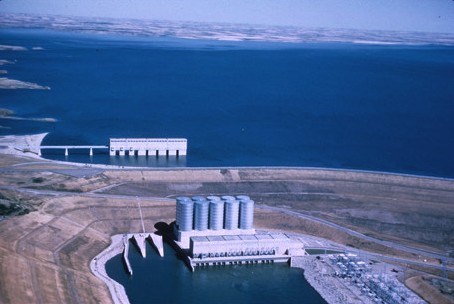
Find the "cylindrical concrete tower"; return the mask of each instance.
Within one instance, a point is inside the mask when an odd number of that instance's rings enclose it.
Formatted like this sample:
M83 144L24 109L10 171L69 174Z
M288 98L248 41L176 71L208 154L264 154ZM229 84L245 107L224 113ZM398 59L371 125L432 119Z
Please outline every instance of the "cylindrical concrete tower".
M224 228L230 230L238 229L239 225L239 212L240 202L236 200L226 200L225 205L225 221Z
M190 200L182 200L184 201L179 201L179 216L177 226L178 224L178 229L181 231L189 231L193 230L193 217L194 203Z
M254 205L254 201L250 200L242 200L240 203L240 229L253 229L253 219Z
M176 224L178 228L180 224L181 210L180 205L182 201L190 201L192 200L188 197L181 196L176 198Z
M210 203L208 201L204 200L199 200L194 202L194 229L200 231L207 230L208 228L209 211L209 207Z
M226 201L229 200L235 200L235 197L234 196L224 195L226 196L222 196L222 199Z
M241 201L242 200L250 200L250 197L246 195L240 195L236 196L237 199Z
M218 201L222 199L218 196L208 196L207 199L211 201Z
M224 223L224 202L222 201L211 201L210 204L210 212L209 210L210 218L209 220L210 224L210 229L213 230L219 230L223 229Z
M203 200L203 201L207 199L203 196L193 196L192 199L194 201L198 201Z

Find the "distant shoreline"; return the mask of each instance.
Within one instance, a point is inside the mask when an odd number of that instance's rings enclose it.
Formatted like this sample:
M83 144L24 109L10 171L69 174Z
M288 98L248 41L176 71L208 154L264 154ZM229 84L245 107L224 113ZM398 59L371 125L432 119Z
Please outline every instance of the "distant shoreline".
M404 31L345 29L315 28L310 28L294 26L277 26L254 24L235 24L223 23L152 20L97 18L50 15L44 20L37 15L29 14L22 14L2 13L4 21L0 23L0 29L44 29L72 33L94 34L100 36L114 36L150 38L173 38L191 40L198 40L217 41L225 43L232 42L263 42L296 44L319 43L347 43L352 44L389 45L439 45L450 46L454 45L454 35L449 33L443 33ZM98 20L103 20L101 29Z

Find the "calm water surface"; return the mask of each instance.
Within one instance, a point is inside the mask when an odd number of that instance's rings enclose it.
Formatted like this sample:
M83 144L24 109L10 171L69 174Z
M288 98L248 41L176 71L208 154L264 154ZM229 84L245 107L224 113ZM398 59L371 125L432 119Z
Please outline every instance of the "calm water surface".
M21 117L55 117L58 123L46 123L0 120L1 125L12 128L0 130L0 134L20 134L49 131L45 144L107 144L109 137L186 137L189 142L188 157L180 160L111 158L105 154L97 154L90 160L87 150L80 154L72 152L68 159L73 161L111 163L123 165L183 166L312 166L374 170L454 177L454 141L452 136L454 128L454 48L438 46L375 46L343 44L258 44L217 42L115 37L62 33L40 30L13 30L1 29L0 34L1 44L44 47L42 51L0 52L0 58L18 61L13 65L4 66L9 72L8 77L50 86L50 91L24 90L0 90L0 107L13 109ZM48 158L65 159L61 152L45 153Z
M147 258L143 259L138 251L131 247L129 257L133 270L133 276L129 276L124 269L121 255L116 256L106 264L107 274L124 286L131 303L183 303L192 304L206 303L229 304L234 303L241 304L282 303L309 304L326 303L314 289L305 281L301 269L290 268L287 264L273 264L253 265L219 266L197 268L195 272L191 272L182 261L178 259L170 246L165 245L165 257L161 258L151 246L147 243Z

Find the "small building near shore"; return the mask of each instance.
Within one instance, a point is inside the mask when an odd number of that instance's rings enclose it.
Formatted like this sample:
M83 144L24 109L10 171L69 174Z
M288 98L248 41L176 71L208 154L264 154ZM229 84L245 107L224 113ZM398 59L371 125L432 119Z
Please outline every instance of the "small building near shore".
M112 156L118 155L122 156L126 155L133 156L185 156L187 153L187 139L183 138L110 138L109 154Z

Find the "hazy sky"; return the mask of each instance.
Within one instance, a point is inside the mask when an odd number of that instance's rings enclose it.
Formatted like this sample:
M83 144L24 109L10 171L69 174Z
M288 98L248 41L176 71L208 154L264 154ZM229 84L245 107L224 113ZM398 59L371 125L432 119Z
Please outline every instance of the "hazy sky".
M454 33L454 0L449 0L2 0L0 4L0 12L11 12L45 14L131 18L144 19L177 20L230 22L283 25L292 25L312 27L403 30L409 30Z

